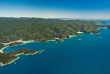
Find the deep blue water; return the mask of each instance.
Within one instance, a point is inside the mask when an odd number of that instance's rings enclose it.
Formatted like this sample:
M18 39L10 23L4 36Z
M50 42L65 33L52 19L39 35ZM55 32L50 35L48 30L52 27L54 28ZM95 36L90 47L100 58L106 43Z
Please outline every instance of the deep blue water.
M9 47L5 49L4 48L4 52L10 52L23 48L27 48L33 50L45 50L44 52L37 54L28 56L20 55L20 59L16 61L16 65L15 63L1 67L0 68L0 74L110 74L110 30L108 29L98 29L103 32L100 34L85 34L85 33L81 36L74 37L70 39L66 39L61 43L56 43L55 41L51 41L47 43L37 43L39 42L30 43L19 46L11 47ZM79 40L80 39L82 40Z

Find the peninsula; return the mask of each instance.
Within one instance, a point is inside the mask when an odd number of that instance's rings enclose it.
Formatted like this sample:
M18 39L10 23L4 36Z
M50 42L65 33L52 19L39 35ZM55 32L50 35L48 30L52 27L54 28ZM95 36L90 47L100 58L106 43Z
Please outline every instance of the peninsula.
M0 66L2 66L13 63L15 61L20 58L19 57L18 55L22 54L27 55L32 55L40 52L44 50L38 51L31 50L23 48L22 49L14 51L15 52L10 52L0 53Z

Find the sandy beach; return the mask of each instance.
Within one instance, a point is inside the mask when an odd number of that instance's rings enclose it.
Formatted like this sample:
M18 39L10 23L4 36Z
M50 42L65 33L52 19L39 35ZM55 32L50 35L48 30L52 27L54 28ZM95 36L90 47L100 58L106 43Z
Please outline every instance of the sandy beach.
M38 42L33 40L23 41L21 38L20 40L12 41L8 43L1 43L4 44L5 47L0 50L1 53L3 53L3 49L7 47L8 47L9 44L17 42L23 42L21 43L25 44L33 42ZM58 38L54 38L53 40L47 40L50 41L56 41L54 39L60 39ZM70 35L70 39L71 38L75 36L77 35ZM79 33L84 33L82 32L76 32ZM66 39L68 38L63 38Z
M76 33L85 33L83 32L77 31L79 32Z
M22 39L20 40L14 41L7 43L1 43L4 44L5 47L0 50L1 53L3 53L3 49L7 47L8 47L9 44L17 42L22 42L24 44L32 42L34 42L34 40L24 41Z
M3 53L3 49L7 47L5 47L1 49L0 52Z
M8 43L1 43L5 45L3 46L7 46L12 43L18 42L22 42L23 44L31 42L34 42L34 40L23 41L22 39L15 41L12 41Z

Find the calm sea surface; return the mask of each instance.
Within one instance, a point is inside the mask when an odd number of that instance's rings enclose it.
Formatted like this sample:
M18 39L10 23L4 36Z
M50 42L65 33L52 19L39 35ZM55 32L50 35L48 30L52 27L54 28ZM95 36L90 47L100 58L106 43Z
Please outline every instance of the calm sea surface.
M110 74L110 30L108 29L98 29L103 32L100 34L85 34L85 33L81 36L77 36L70 39L63 39L65 40L61 43L56 43L55 41L51 41L47 43L39 43L37 42L25 44L20 46L10 47L4 49L4 52L11 52L22 48L26 48L32 50L45 50L44 52L37 54L28 56L20 55L20 59L9 65L8 65L1 67L0 68L0 74ZM106 24L110 23L110 21L106 21ZM80 39L82 40L79 40Z

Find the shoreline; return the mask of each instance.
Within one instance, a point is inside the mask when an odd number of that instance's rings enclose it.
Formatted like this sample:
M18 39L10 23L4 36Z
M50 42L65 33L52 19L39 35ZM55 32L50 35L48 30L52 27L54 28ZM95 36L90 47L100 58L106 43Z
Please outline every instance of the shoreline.
M19 57L6 64L0 63L1 65L0 66L3 66L8 65L19 59Z
M35 53L29 54L20 53L14 56L19 56L17 58L6 64L0 63L0 66L3 66L11 64L20 58L19 55L23 55L22 54L27 56L28 55L33 55L39 53L40 53L45 50L41 50L38 52L37 50Z
M18 42L22 42L23 44L31 42L34 42L34 40L23 41L21 38L20 40L12 41L8 43L1 43L5 45L3 46L7 46L12 43Z
M8 47L11 47L6 45L16 42L23 42L22 46L24 44L35 42L39 42L37 41L32 40L26 41L22 41L22 39L20 40L14 41L7 43L2 43L5 44L5 48L4 46L0 51L2 53L4 53L3 50ZM16 55L17 56L18 56L18 58L17 58L14 60L13 60L10 62L6 64L0 63L0 66L2 66L10 64L19 59L19 54L20 55L25 53L21 53ZM45 50L41 50L40 52L36 52L32 54L24 54L27 55L33 55L41 52ZM106 27L102 28L97 28L97 30L100 29L109 29ZM70 35L70 38L77 36L78 35ZM48 42L51 41L56 41L54 39L52 40L48 40ZM83 32L76 32L79 33L85 33ZM66 39L70 39L68 38L65 38L62 40ZM18 46L17 44L16 46ZM93 32L93 34L94 34L94 33Z
M77 36L78 35L70 35L70 38L65 38L62 40L69 39L70 39Z
M9 44L17 42L21 42L24 43L20 45L22 45L34 42L39 42L37 41L32 40L24 41L21 39L20 40L12 41L8 43L1 43L4 44L4 47L1 49L0 50L1 53L3 53L3 50L8 47L11 47L7 45L9 45ZM56 38L52 40L48 40L46 43L50 41L57 41L55 40ZM78 36L76 35L70 35L70 38L74 37L74 36ZM63 38L65 39L69 39L69 38ZM17 44L16 46L18 46Z
M85 32L82 32L78 31L77 33L80 33L78 34L83 33Z
M34 42L38 42L33 40L26 41L22 41L22 39L20 40L14 41L7 43L1 43L4 44L4 47L1 49L0 50L1 53L3 53L3 50L8 47L11 47L9 46L8 45L15 42L22 42L24 44L21 44L21 45ZM18 46L17 44L16 46Z
M3 50L9 46L5 46L7 47L3 47L0 51L2 54L3 52Z
M109 29L106 27L102 27L104 28L97 28L97 30L102 29Z
M8 48L6 47L10 47L8 45L12 43L18 42L22 42L23 44L21 45L34 42L39 42L37 41L32 40L24 41L21 39L20 40L12 41L8 43L1 43L4 44L5 48L4 46L0 51L2 53L3 53L3 49ZM60 39L58 38L56 38L54 39L52 40L48 40L46 43L50 41L57 41L55 40L56 39ZM77 36L78 35L70 35L70 38ZM85 33L83 32L77 31L79 32L76 32L80 34ZM102 29L104 28L105 29L109 29L106 27L102 27ZM101 29L101 28L97 28L97 30ZM62 40L66 39L70 39L68 38L65 38ZM99 33L95 33L96 34L101 34ZM94 33L90 33L90 34L94 34ZM18 46L17 44L16 46Z

